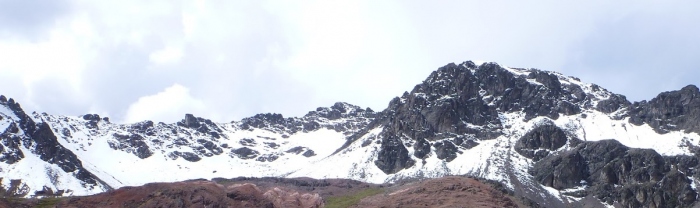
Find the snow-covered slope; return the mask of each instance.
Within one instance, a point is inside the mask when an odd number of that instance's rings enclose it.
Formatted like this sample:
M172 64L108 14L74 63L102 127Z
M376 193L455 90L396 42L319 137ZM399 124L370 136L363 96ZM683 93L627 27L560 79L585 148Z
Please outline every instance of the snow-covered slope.
M617 204L629 206L687 205L696 201L699 162L697 158L700 142L700 91L692 85L678 91L666 92L649 101L630 103L624 96L610 92L599 86L554 72L506 67L493 63L476 64L468 61L461 64L450 64L440 68L412 90L392 100L384 111L376 112L345 103L337 103L329 108L319 108L300 118L285 118L278 114L262 114L229 123L218 123L188 114L181 122L169 124L148 121L132 124L116 124L93 113L76 117L33 113L29 117L12 101L0 100L0 130L4 129L0 165L3 188L17 195L29 196L64 190L63 195L85 195L124 186L202 178L253 176L333 178L346 178L375 183L383 183L415 178L467 175L499 181L512 190L545 206L577 206L583 201L599 201L601 206ZM75 156L58 158L47 149L34 147L43 142L59 146ZM51 132L31 133L44 124ZM73 166L60 165L67 158ZM664 185L681 188L660 190Z
M282 177L328 156L345 142L345 137L367 124L375 113L369 109L365 110L347 103L337 103L332 108L320 108L301 118L284 118L278 114L260 114L239 122L225 123L215 123L189 114L180 122L173 124L155 123L148 121L130 125L114 124L99 118L95 115L76 117L55 116L44 114L37 117L51 124L55 133L61 135L61 145L67 147L77 154L91 171L114 187L141 185L145 183L157 181L179 181L197 178L271 176Z
M88 195L124 186L136 186L151 182L168 182L204 178L249 176L266 176L283 177L326 157L347 141L344 139L369 123L376 113L369 109L364 109L345 103L337 103L329 108L319 108L300 118L284 118L278 114L260 114L238 122L216 123L189 114L180 122L174 124L156 123L146 121L134 124L115 124L92 113L77 117L42 114L34 113L29 119L36 123L48 124L58 146L64 147L76 155L80 164L105 185L96 188L87 186L75 177L70 177L70 173L40 159L31 151L23 147L23 140L17 141L20 147L13 147L11 136L17 135L28 141L35 139L20 130L13 134L3 134L4 154L19 152L18 161L0 163L2 170L3 188L10 191L10 180L21 179L21 191L13 194L27 196L42 195L46 184L51 193L61 191L61 195ZM16 113L6 105L0 105L0 126L8 133L21 122Z
M46 123L38 122L24 113L19 104L11 100L7 100L4 96L0 96L0 128L2 132L0 136L0 189L4 195L24 196L35 195L83 195L99 193L112 188L103 182L83 167L80 161L72 152L57 144L57 140Z

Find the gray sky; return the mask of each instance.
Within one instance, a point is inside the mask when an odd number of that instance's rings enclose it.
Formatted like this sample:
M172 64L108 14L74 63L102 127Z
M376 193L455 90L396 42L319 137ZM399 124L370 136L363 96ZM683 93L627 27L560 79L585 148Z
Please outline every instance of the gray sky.
M144 120L175 122L190 113L222 122L236 120L259 113L275 112L290 116L301 116L319 106L329 106L339 100L378 110L384 109L391 98L411 89L434 70L448 63L470 60L493 61L512 67L528 67L561 72L605 87L634 101L650 99L660 92L678 89L689 84L697 84L700 71L700 3L692 1L590 1L571 3L556 1L441 1L398 0L366 1L185 1L156 0L152 1L0 0L0 94L15 98L26 110L66 115L93 113L109 116L116 122L132 122Z

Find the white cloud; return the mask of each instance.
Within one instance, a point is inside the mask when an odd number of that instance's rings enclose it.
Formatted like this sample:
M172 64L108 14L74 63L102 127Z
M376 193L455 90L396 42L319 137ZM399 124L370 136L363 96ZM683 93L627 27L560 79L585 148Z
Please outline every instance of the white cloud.
M77 84L80 79L79 75L85 68L85 54L82 53L80 45L73 35L68 31L55 30L51 31L51 35L47 40L38 42L26 42L22 41L16 42L11 41L7 42L0 41L0 57L4 57L0 66L0 72L8 74L21 74L25 85L29 85L36 81L49 77L67 80Z
M267 6L283 23L285 29L284 38L288 45L289 55L277 59L274 66L289 73L292 79L314 86L313 103L317 105L327 105L336 101L345 101L364 106L380 109L384 108L392 97L399 95L404 91L409 90L427 76L429 72L440 65L428 65L429 56L423 55L420 40L408 19L410 15L405 13L400 2L394 1L308 1L298 5L272 4ZM299 109L300 113L309 109Z
M166 47L166 48L153 52L149 55L149 60L153 63L159 65L169 64L173 64L178 63L183 56L184 55L182 49L177 47Z
M0 84L3 93L31 106L31 110L52 110L48 113L76 115L92 112L108 112L114 121L139 120L180 119L185 110L198 110L189 106L166 119L165 112L152 114L131 102L165 93L177 95L200 106L206 104L215 121L231 121L258 113L275 112L290 116L301 116L309 110L343 101L380 110L394 97L418 84L432 71L445 64L473 59L496 62L515 67L534 67L577 76L624 94L637 94L634 98L649 98L663 90L677 89L686 84L696 83L698 62L692 55L700 53L699 31L692 20L698 19L697 5L685 5L598 1L576 3L551 1L525 2L497 1L447 1L440 4L424 1L312 1L294 2L272 1L181 1L157 0L91 1L73 0L67 3L56 1L63 12L55 13L53 8L35 12L25 18L24 14L0 15ZM628 82L613 82L611 77L623 77ZM645 79L644 90L634 84ZM23 11L5 6L1 11ZM673 84L665 84L657 80L671 80ZM671 76L683 77L674 82ZM654 73L661 68L667 73Z
M193 113L196 115L205 109L205 104L200 100L190 95L190 90L182 85L175 84L156 94L141 97L137 101L130 105L127 111L124 122L127 123L132 123L147 120L152 120L166 122L175 122L183 118L185 113Z

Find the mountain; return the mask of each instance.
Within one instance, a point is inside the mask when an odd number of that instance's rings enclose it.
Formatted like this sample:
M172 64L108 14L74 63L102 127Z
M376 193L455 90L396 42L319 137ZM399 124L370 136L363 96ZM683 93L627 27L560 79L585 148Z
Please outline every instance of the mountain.
M278 114L262 114L229 123L218 123L188 114L180 122L169 124L148 121L132 124L115 124L95 114L72 117L37 113L27 114L14 100L0 97L0 124L2 143L0 154L0 174L4 194L18 196L49 195L89 195L127 186L137 186L152 182L172 182L198 178L279 177L343 178L378 184L424 178L436 178L453 175L463 175L495 181L502 184L510 191L545 207L613 206L636 207L691 207L698 201L697 185L699 177L700 113L700 90L691 85L676 91L664 92L651 100L631 103L625 96L613 93L599 86L554 72L535 69L511 68L492 63L478 64L468 61L460 64L448 64L431 73L427 79L399 97L392 99L385 110L377 112L346 103L316 109L299 118L286 118Z

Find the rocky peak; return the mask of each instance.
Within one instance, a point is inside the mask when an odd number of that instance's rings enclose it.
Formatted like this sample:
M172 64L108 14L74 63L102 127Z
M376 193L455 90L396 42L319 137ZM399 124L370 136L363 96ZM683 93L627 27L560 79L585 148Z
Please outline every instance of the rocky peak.
M176 123L178 126L195 130L199 133L207 135L210 135L213 139L217 139L222 137L226 137L223 133L223 131L220 126L209 119L202 118L200 117L196 117L192 114L186 114L184 119ZM145 133L149 135L155 134L153 132L154 123L151 121L146 121L145 123L143 122L138 125L135 124L131 126L140 133ZM160 126L169 126L165 124L158 124Z
M294 121L294 119L288 118L285 119L282 114L270 113L266 113L262 114L257 114L252 117L242 119L241 123L241 127L244 129L258 128L263 129L268 129L272 128L281 129L286 129L288 125Z
M101 118L100 117L98 114L86 114L81 117L85 120L92 121L100 121Z
M331 105L331 109L336 110L342 113L347 113L351 110L356 109L360 109L359 107L355 106L342 102L336 102L332 107Z
M299 131L313 131L322 128L333 129L339 132L345 132L351 134L363 128L375 118L377 113L368 108L364 109L358 106L343 102L338 102L330 107L320 107L313 111L308 112L304 117L296 117L286 118L280 114L272 113L258 114L252 117L242 119L239 125L242 129L250 129L255 128L269 130L275 132L281 132L293 134Z
M679 90L660 93L658 96L649 101L636 102L631 106L629 122L637 125L648 124L659 133L665 133L676 130L684 130L688 132L700 133L700 92L697 87L693 85L689 85Z
M306 118L320 117L325 118L331 120L335 120L343 118L363 116L369 116L375 112L370 108L364 109L358 106L343 102L336 102L333 106L329 107L318 107L315 111L311 111L304 116Z
M560 82L558 77L554 74L549 73L542 71L536 70L534 70L526 76L529 79L533 79L537 82L551 89L561 89L561 82Z
M687 93L696 95L700 94L700 90L697 86L693 85L688 85L684 87L680 90Z
M409 154L403 150L406 146L414 148L413 155L418 158L425 158L433 152L449 163L458 153L479 144L475 141L493 139L503 134L500 113L523 112L525 122L540 116L556 119L563 115L574 115L586 110L599 110L608 114L627 107L629 103L624 96L614 94L596 85L582 83L576 78L564 76L558 73L535 69L507 68L492 62L477 65L469 60L461 64L450 63L432 72L428 78L408 92L392 100L377 124L385 127L379 155L392 155L392 157L384 157L375 164L386 173L392 173L411 166L399 167L403 164L414 164L407 161L388 161L403 158L410 160L407 156L394 154Z
M99 128L98 127L98 123L101 119L99 115L97 114L87 114L82 116L83 120L86 120L86 126L91 129Z
M192 114L186 114L185 117L186 118L182 121L186 127L194 128L198 128L200 125L198 119Z
M591 108L593 102L606 99L613 94L593 84L589 90L584 90L587 86L573 78L563 76L557 73L544 71L536 69L506 68L495 63L487 63L477 66L470 60L459 65L453 63L442 67L432 73L423 83L416 86L410 93L402 96L400 100L405 100L411 97L423 97L426 101L431 102L454 99L463 103L470 101L478 105L485 105L480 112L495 110L502 112L511 112L524 111L527 115L526 120L539 116L546 116L554 119L558 118L559 114L572 115L580 112L582 108ZM476 119L472 121L479 125L488 121ZM626 101L623 96L621 100Z
M613 113L619 110L624 109L628 109L631 104L624 95L616 94L612 94L608 99L602 100L597 103L595 109L604 113ZM622 115L618 115L617 119L621 118L626 115L623 114ZM594 85L592 86L596 86L598 85Z
M13 114L19 118L19 121L17 121L22 129L25 129L26 132L33 132L35 129L35 125L34 120L31 119L29 115L26 114L19 103L15 102L13 98L9 98L6 102L0 104L7 106L6 107L11 110Z

